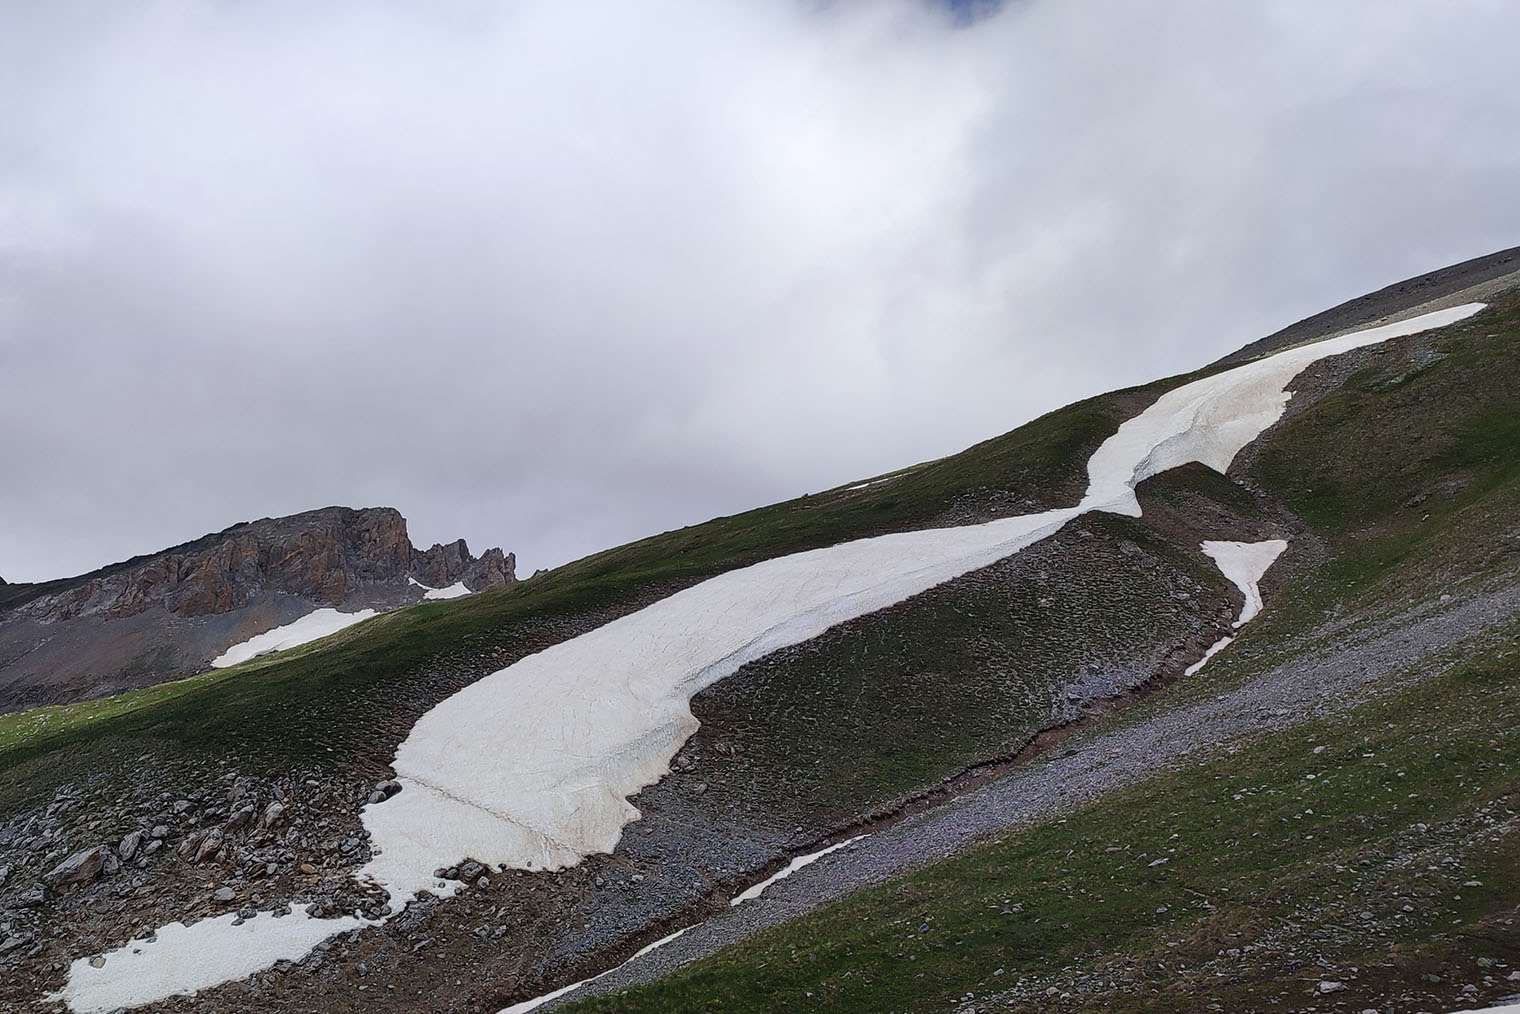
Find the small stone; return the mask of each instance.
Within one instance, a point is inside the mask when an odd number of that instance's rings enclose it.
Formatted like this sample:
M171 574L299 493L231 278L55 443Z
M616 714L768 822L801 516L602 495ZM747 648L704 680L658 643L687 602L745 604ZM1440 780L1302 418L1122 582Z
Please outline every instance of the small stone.
M236 894L232 888L224 886L213 893L213 900L219 903L229 903L235 900Z
M317 869L312 865L308 863L301 863L298 868L301 873L309 875L314 875L317 873Z
M104 966L106 962L105 957L97 955L90 958L89 961L89 965L94 968L100 968Z
M122 861L130 861L135 855L142 842L142 831L133 831L123 837L120 842L117 851Z
M169 830L167 826L162 824L153 826L148 835L153 839L160 840L167 837Z
M1325 995L1345 990L1347 988L1344 983L1336 981L1323 980L1318 983L1317 990L1319 994Z

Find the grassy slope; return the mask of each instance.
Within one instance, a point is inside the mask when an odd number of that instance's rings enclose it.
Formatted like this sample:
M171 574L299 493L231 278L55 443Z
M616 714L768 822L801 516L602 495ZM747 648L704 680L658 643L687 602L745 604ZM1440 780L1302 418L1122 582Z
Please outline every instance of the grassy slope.
M1074 964L1111 988L1062 1009L1174 1011L1253 1008L1272 997L1290 1004L1305 994L1304 978L1351 978L1350 966L1360 968L1351 1010L1372 1004L1393 979L1418 991L1421 974L1450 957L1472 970L1478 957L1520 963L1520 933L1503 921L1515 915L1520 835L1472 839L1463 830L1479 807L1508 815L1520 786L1520 672L1513 656L1490 655L1423 686L1181 772L1171 773L1005 839L989 842L911 876L865 890L804 919L768 931L648 987L566 1008L589 1011L916 1011L943 1009L969 994L982 998L1030 979L1020 993L1041 1010L1047 982L1064 991L1083 976L1059 973ZM1353 929L1320 940L1311 955L1331 961L1332 969L1308 967L1312 956L1262 942L1287 921ZM1379 931L1355 932L1362 910L1374 910ZM1435 872L1424 858L1403 862L1410 849L1434 848ZM1221 951L1259 945L1239 959L1221 960ZM1417 821L1434 829L1412 842ZM1014 997L982 1009L1018 1007Z
M967 520L992 491L1002 499L1033 500L1043 506L1075 502L1085 485L1084 463L1097 444L1175 379L1074 404L949 458L908 470L892 481L857 491L836 490L673 531L587 558L509 589L451 602L425 604L376 618L310 647L182 683L162 686L111 699L0 717L0 813L43 797L59 783L87 775L115 777L138 765L122 762L129 756L157 766L235 762L248 772L276 771L299 765L350 765L367 773L384 764L417 715L468 680L571 634L590 617L601 621L705 577L769 557L878 533ZM451 680L438 671L470 669Z
M1062 1002L1067 1009L1190 1010L1299 1004L1319 978L1349 980L1342 1007L1358 1011L1390 993L1461 1007L1460 983L1483 981L1478 961L1520 963L1516 883L1520 883L1520 837L1484 830L1483 812L1508 819L1520 781L1520 668L1513 647L1487 652L1431 682L1188 770L1164 776L1075 813L851 898L743 943L647 988L574 1007L590 1011L926 1010L953 1005L968 994L1008 993L983 1009L1042 1008L1051 1001L1031 985L1009 990L1020 977L1087 983L1090 993ZM1256 626L1200 678L1146 703L1152 709L1223 688L1313 643L1311 632L1329 620L1351 623L1511 573L1520 550L1520 306L1512 302L1436 337L1443 359L1376 356L1342 388L1276 430L1253 463L1252 477L1309 521L1330 552L1324 566L1299 572ZM1310 954L1335 970L1307 966ZM1414 838L1416 822L1435 830ZM1172 860L1157 870L1146 856Z

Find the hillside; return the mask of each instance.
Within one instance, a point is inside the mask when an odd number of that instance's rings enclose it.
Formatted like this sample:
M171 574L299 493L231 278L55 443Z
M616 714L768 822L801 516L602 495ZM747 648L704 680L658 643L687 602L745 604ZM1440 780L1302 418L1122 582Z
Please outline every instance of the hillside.
M301 649L115 698L0 717L0 998L20 1006L77 978L133 967L120 945L177 919L257 933L286 902L313 906L307 916L393 915L379 927L332 920L343 933L236 981L149 1003L148 1010L281 1010L306 1001L345 1010L498 1010L606 969L677 928L704 924L592 989L628 986L677 959L702 959L671 977L583 1005L594 1010L838 1010L1185 1009L1474 1005L1514 992L1513 863L1515 575L1520 565L1520 298L1514 274L1488 274L1435 300L1419 285L1380 315L1406 318L1483 301L1482 311L1292 369L1287 415L1225 456L1214 444L1236 399L1273 392L1230 388L1229 363L1078 403L950 458L624 546L494 592L398 610ZM804 578L853 540L940 547L1047 512L1062 521L1038 540L965 549L966 570L912 585L923 564L886 568L893 592L838 612L840 595L820 597L819 624L788 643L760 641L688 698L696 722L632 736L639 749L666 735L670 751L631 801L641 815L602 847L551 852L534 867L467 850L434 871L419 901L352 879L406 849L374 850L379 820L402 820L431 782L396 756L422 719L471 686L484 731L530 705L500 674L595 630L617 631L728 574L732 586L810 552ZM1137 444L1132 494L1096 500L1090 467L1176 392L1217 389L1229 395L1191 420L1188 439ZM1287 542L1260 582L1267 609L1236 631L1246 598L1202 544ZM736 909L728 901L801 855L869 833ZM97 846L76 886L59 862ZM500 757L530 768L517 734L505 737ZM1204 652L1230 634L1238 639L1199 670ZM616 775L634 754L621 754L593 768Z
M395 509L331 507L286 517L248 522L154 554L137 557L77 577L36 584L0 584L0 713L37 705L87 699L197 674L234 645L321 609L349 614L415 603L431 590L463 583L471 590L498 588L515 581L515 560L494 548L476 559L462 540L420 551L409 542L405 519Z

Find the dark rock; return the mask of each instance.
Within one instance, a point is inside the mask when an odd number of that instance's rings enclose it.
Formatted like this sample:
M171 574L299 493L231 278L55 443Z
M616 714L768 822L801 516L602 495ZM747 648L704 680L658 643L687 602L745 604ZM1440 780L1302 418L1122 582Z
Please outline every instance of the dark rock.
M130 861L136 854L140 846L143 837L141 831L133 831L124 836L118 846L118 853L122 861Z
M199 862L218 852L224 842L224 835L220 828L210 828L203 836L195 852L194 861Z
M271 803L265 808L258 825L259 829L270 830L278 826L284 815L285 809L283 804L277 801Z
M71 855L44 876L43 881L47 886L58 888L77 883L87 883L95 879L103 870L108 850L103 844L94 847L81 850Z

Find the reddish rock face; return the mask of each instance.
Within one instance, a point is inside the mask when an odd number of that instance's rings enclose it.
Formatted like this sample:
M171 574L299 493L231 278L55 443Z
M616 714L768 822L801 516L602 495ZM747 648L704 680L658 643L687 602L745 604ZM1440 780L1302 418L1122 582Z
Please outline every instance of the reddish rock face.
M392 508L351 509L336 507L244 524L159 554L106 568L65 592L35 600L27 609L34 618L52 620L96 614L112 618L131 616L158 605L183 618L222 613L243 607L266 591L284 592L323 606L337 606L364 584L404 579L410 572L413 551L403 517Z
M286 517L245 523L153 555L135 558L77 578L22 588L22 594L0 598L0 661L0 696L0 713L21 707L79 699L192 674L233 644L319 607L388 609L418 601L421 595L408 578L439 589L462 581L475 592L516 582L514 557L494 548L476 560L463 540L421 551L411 545L405 519L395 509L331 507Z

